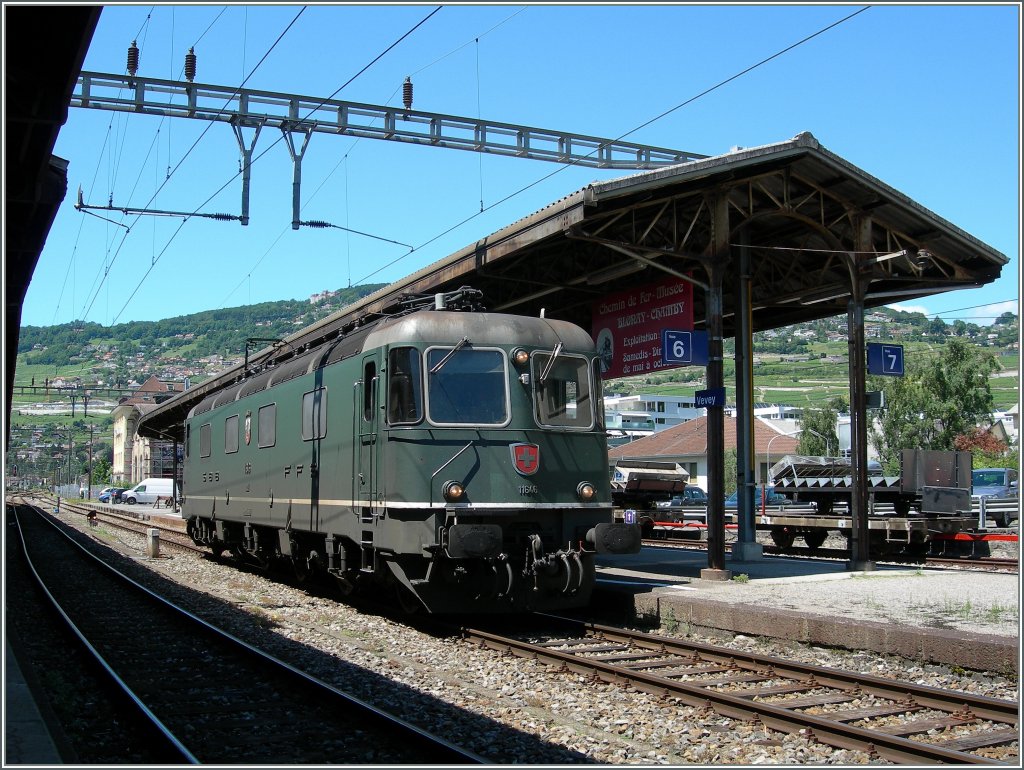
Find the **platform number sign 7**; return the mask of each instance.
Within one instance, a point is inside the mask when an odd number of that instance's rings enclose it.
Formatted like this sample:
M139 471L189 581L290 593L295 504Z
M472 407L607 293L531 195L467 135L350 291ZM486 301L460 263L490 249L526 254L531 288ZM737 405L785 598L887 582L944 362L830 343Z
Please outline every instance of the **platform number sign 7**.
M869 343L867 347L867 354L868 372L875 375L894 376L904 376L904 368L903 345L898 345L875 343Z

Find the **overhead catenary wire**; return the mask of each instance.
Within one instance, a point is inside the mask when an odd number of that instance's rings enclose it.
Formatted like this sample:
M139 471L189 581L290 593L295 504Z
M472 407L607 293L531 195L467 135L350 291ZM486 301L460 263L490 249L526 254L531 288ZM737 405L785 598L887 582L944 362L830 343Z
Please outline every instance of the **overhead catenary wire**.
M154 193L150 198L146 205L148 207L152 203L171 177L184 162L210 129L214 123L210 122L204 129L199 136L170 173L168 177ZM255 73L295 23L305 10L304 6L280 34L261 59L249 74L246 80ZM128 300L118 313L114 318L115 324L123 312L142 284L149 275L159 258L157 257L143 275L139 283L130 295ZM224 189L237 175L237 174L229 180L203 203L196 207L195 212L197 212ZM173 241L177 234L181 232L181 227L178 227L171 236L164 248L160 253L160 257L166 252L167 248ZM128 234L125 234L121 242L121 246L123 246ZM136 217L136 222L142 216L141 214ZM239 89L244 86L244 82L238 86ZM87 317L87 311L83 318ZM107 271L109 274L109 266Z
M380 53L369 63L362 68L334 91L331 95L323 99L319 106L321 106L339 93L395 47L441 10L442 6L438 6ZM239 283L229 291L220 304L225 305L229 297L233 295L266 258L288 230L286 226L271 245L249 270ZM277 140L257 157L253 159L253 163L263 156L274 146L281 141L283 137ZM317 107L313 107L306 117L316 111ZM227 184L235 178L237 174Z
M426 16L337 89L322 101L321 105L333 97L350 84L380 59L411 34L440 10L443 6L438 6ZM152 271L153 268L183 228L179 227L174 232L158 256L143 275L138 284L114 319L115 323ZM306 8L303 7L288 26L282 33L249 75L246 80L257 70L299 17ZM223 191L242 172L238 172L229 179L216 191L197 207L193 213L197 212ZM175 170L179 167L207 132L214 123L211 122L181 160ZM253 165L283 139L283 135L252 160ZM159 192L159 189L150 200L150 204ZM315 111L315 106L307 115ZM244 81L238 88L244 87Z
M617 142L709 94L794 49L866 11L871 7L867 6L834 22L727 78L622 134L613 140ZM363 277L356 283L361 283L405 259L409 256L461 227L481 214L498 206L576 165L576 161L571 161L546 174L466 218L416 247L409 254L403 255ZM592 155L598 150L594 149L587 157Z

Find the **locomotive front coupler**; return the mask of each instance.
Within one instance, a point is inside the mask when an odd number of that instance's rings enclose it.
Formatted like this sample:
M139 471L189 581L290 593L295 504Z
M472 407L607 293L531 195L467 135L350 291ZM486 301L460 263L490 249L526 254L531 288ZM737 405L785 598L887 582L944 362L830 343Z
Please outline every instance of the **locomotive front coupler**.
M615 523L600 523L586 533L586 542L599 554L632 554L639 553L641 545L641 531L639 525L635 524Z

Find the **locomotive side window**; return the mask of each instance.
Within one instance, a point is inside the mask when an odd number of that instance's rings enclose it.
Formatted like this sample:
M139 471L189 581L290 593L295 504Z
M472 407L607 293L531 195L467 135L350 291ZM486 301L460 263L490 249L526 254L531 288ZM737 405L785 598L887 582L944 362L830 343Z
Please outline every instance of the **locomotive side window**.
M387 419L390 424L411 424L419 422L422 417L422 384L419 352L416 348L408 347L390 349L388 360L388 372Z
M594 423L593 400L591 396L590 368L586 359L580 357L561 354L551 361L552 355L537 353L533 359L534 372L533 379L536 384L535 401L535 415L539 425L561 427L590 428Z
M258 448L274 447L276 443L276 404L269 404L259 408L258 413Z
M210 457L212 444L211 433L211 423L206 423L200 426L200 457L203 458Z
M239 415L233 415L225 419L224 434L224 453L234 453L238 451L239 445Z
M327 435L327 392L325 388L318 388L303 395L302 406L302 440L310 440L322 438Z
M607 426L604 399L600 397L595 399L595 403L597 414L597 427L601 430L605 430ZM603 383L601 369L598 360L594 360L593 373L594 383L593 392L599 394L603 394Z
M427 351L427 368L428 372L427 401L428 415L432 423L443 424L504 425L508 420L509 404L507 388L506 357L501 350L486 350L464 347L460 348L433 348Z
M190 424L185 424L185 432L184 453L185 459L190 457L191 425Z
M376 388L377 384L376 379L376 365L374 361L369 361L364 364L363 387L363 420L370 423L374 417L374 408Z

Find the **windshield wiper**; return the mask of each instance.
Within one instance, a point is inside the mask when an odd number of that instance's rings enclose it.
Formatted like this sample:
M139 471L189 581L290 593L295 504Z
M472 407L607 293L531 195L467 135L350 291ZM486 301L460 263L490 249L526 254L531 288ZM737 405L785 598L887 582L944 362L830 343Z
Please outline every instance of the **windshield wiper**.
M454 348L450 351L433 367L429 371L430 374L436 374L455 354L469 343L468 337L463 337L454 347Z
M540 377L540 385L543 386L552 369L555 362L562 350L563 346L563 342L558 342L552 352L551 356Z

